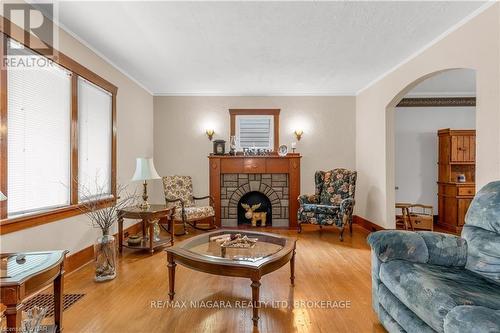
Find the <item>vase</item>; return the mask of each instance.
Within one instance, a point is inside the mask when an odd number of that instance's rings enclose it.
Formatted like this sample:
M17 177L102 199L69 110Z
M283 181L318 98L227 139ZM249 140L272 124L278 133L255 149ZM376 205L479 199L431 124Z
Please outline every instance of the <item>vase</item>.
M114 279L116 276L116 246L115 239L113 236L105 234L97 239L94 245L95 265L95 281L99 282Z

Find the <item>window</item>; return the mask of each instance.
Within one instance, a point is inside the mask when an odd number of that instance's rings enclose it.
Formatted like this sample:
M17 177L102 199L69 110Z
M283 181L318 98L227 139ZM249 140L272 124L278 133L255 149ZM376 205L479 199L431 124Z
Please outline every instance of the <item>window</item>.
M273 149L274 145L273 140L273 117L268 115L236 115L236 126L237 150L241 150L244 148L251 148L253 147L267 149Z
M237 140L237 150L241 151L244 148L249 148L253 147L277 151L279 146L279 109L230 109L231 136L236 136Z
M0 69L0 95L8 97L0 99L0 187L0 191L7 195L7 200L0 202L0 234L6 233L80 214L81 210L78 188L84 186L92 193L97 192L97 187L102 187L109 196L99 202L103 207L114 200L116 181L116 87L96 74L56 50L53 60L38 54L19 41L23 40L23 30L11 28L10 32L0 29L0 64L7 64ZM16 46L16 57L30 57L30 63L45 64L44 66L25 66L21 68L11 65L10 43ZM42 43L32 37L32 43Z
M109 193L111 196L111 170L112 120L112 95L104 90L82 78L78 78L78 102L79 146L78 150L79 160L78 164L79 168L78 178L80 186L85 188L85 196L92 197L92 195ZM81 196L78 201L82 201Z
M45 67L25 69L12 69L7 71L8 111L7 115L8 133L7 138L8 164L7 173L8 217L64 206L70 204L70 156L71 152L70 137L71 111L71 73L58 65ZM30 52L26 52L29 57L42 58Z

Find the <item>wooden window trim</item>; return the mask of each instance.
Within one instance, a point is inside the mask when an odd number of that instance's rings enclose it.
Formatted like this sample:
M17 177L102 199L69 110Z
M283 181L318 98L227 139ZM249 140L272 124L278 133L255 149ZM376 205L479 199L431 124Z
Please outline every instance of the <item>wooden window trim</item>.
M274 146L273 150L277 153L279 146L279 119L280 109L229 109L230 117L230 136L234 136L236 132L236 115L264 115L273 116L274 136Z
M117 133L116 97L118 88L108 81L49 45L52 49L52 56L40 54L63 67L72 73L71 90L71 155L70 159L71 165L71 176L70 205L42 212L10 218L7 217L7 200L0 202L0 235L25 229L74 216L84 213L82 205L78 203L78 77L82 77L112 94L112 101L111 184L112 198L100 200L99 204L102 208L108 207L116 201ZM7 149L7 109L8 103L7 80L7 69L3 66L7 48L7 40L10 38L22 44L27 48L32 49L28 44L24 43L26 31L11 22L4 17L0 16L0 121L0 189L8 198L7 183L8 178ZM36 45L43 42L31 34L32 45ZM60 28L54 24L55 29Z

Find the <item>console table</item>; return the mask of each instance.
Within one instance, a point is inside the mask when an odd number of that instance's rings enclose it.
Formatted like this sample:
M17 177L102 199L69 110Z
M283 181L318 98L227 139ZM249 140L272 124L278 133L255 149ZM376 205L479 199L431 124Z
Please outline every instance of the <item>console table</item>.
M63 301L63 290L64 260L68 251L63 251L38 252L24 253L11 253L1 254L1 260L7 260L7 276L0 278L1 296L1 301L6 307L5 314L6 316L7 332L20 332L21 328L22 312L24 308L23 301L26 298L42 289L49 284L53 282L54 294L54 326L43 327L43 332L62 332ZM24 256L24 260L16 260L16 258L22 258L18 255Z

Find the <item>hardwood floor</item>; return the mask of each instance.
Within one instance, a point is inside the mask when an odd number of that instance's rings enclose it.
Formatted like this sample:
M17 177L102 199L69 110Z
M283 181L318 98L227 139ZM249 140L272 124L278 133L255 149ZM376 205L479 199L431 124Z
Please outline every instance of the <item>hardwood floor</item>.
M366 242L367 230L355 225L353 236L346 235L343 243L338 240L338 231L330 228L323 228L322 232L318 228L306 226L301 234L287 230L265 230L297 237L296 271L295 287L290 286L288 265L262 278L261 301L266 302L278 301L282 302L329 301L349 301L352 305L349 309L333 308L319 308L321 303L311 308L304 304L291 308L261 308L258 328L252 328L252 308L239 309L233 308L238 304L248 303L251 298L251 281L247 279L215 276L194 271L178 265L176 272L176 299L181 307L185 300L187 308L155 308L153 302L168 300L168 290L166 253L162 250L150 256L147 252L135 252L126 248L119 260L118 276L114 281L96 284L93 280L93 265L87 265L67 276L65 282L65 293L86 293L84 297L64 313L64 332L240 332L385 332L371 308L370 252ZM230 301L232 308L190 308L190 302L208 305L210 301L220 303Z

